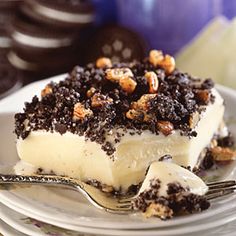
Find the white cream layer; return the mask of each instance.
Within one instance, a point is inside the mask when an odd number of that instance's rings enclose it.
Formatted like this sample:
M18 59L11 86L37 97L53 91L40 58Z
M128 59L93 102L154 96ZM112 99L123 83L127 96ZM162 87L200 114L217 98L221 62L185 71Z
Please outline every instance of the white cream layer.
M159 159L163 155L168 154L173 157L173 161L179 165L194 167L197 163L200 152L209 144L213 136L217 131L223 118L224 110L223 100L215 89L214 94L216 98L214 104L210 104L202 114L201 118L195 129L198 133L197 137L190 138L185 136L181 136L179 131L174 131L171 135L165 136L162 134L156 135L148 131L143 131L141 135L136 134L132 136L128 132L122 137L121 142L115 144L116 149L113 160L101 149L101 145L87 140L83 137L68 132L62 135L56 132L52 133L44 131L32 131L28 137L24 140L20 139L17 140L17 149L20 159L37 167L41 167L48 172L52 170L57 174L79 178L83 180L94 179L108 185L112 185L117 189L121 187L125 190L131 185L140 183L144 178L145 172L150 163ZM107 136L108 141L111 136Z
M143 183L139 191L139 194L147 190L151 189L150 182L152 179L156 179L160 180L160 183L159 196L164 196L165 198L168 194L167 195L168 184L170 183L174 183L178 182L184 189L189 188L189 192L199 195L203 195L208 191L208 187L207 186L200 178L190 171L173 163L163 162L153 162L150 166L150 167Z

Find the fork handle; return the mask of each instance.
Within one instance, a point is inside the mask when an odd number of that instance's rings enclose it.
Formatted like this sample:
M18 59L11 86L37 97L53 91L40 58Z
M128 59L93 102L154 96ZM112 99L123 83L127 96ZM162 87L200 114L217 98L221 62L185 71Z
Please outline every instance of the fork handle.
M0 174L0 184L37 184L46 185L57 186L74 187L77 185L78 185L83 189L84 189L84 185L81 181L72 179L68 177L57 176L49 175L6 175Z

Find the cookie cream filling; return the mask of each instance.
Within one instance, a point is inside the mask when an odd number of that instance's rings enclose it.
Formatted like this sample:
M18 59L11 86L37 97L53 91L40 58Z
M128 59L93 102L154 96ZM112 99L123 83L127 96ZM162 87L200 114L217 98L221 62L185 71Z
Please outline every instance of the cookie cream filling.
M170 135L166 136L161 133L157 135L148 130L144 130L139 134L130 134L129 130L126 130L118 143L114 143L115 151L112 156L108 156L106 152L102 150L101 145L86 138L86 137L77 135L67 131L63 134L43 130L31 131L26 139L17 138L17 149L20 159L36 167L41 168L48 173L52 171L59 175L64 175L78 178L84 181L93 180L112 186L116 189L121 189L125 191L129 186L138 184L143 181L147 167L149 166L151 162L156 161L165 154L170 154L176 164L192 168L197 164L199 155L204 148L209 145L212 138L217 132L223 119L224 109L223 100L219 93L213 88L212 92L215 97L215 102L207 105L205 111L202 111L194 129L197 133L197 137L192 137L181 135L179 130L174 130ZM109 132L105 137L108 141L113 140L111 136L120 130L113 128L112 132Z

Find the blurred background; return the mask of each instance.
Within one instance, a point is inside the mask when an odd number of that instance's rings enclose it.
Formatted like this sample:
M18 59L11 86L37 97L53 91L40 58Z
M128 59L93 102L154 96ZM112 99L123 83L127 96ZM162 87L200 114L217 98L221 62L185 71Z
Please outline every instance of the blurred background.
M230 0L105 0L0 0L0 99L15 91L26 84L55 75L70 71L75 64L84 65L93 61L98 57L103 56L110 57L113 62L130 61L143 58L151 48L160 49L167 53L175 55L178 68L199 77L211 77L217 82L236 89L236 37L236 0Z

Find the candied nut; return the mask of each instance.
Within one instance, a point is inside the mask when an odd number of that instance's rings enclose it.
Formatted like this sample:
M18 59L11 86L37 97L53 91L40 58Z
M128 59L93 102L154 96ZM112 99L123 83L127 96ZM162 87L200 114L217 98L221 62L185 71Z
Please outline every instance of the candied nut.
M111 104L113 101L113 99L109 97L99 93L96 93L92 96L91 101L91 106L94 107L101 107L107 104Z
M106 78L111 81L114 82L119 82L121 78L132 78L133 76L133 75L132 71L128 68L114 68L112 69L107 69L106 72Z
M197 98L202 102L205 104L207 104L209 102L210 98L210 92L207 90L197 90L196 93Z
M167 74L171 74L174 71L175 67L175 61L174 57L171 56L167 54L168 55L165 55L164 59L158 64L160 67L164 69Z
M106 193L110 193L114 191L114 188L112 186L108 185L102 185L102 191Z
M152 217L153 216L157 216L161 218L162 219L167 219L172 218L173 214L173 210L167 206L164 205L159 203L151 203L147 208L144 214L145 217L148 218Z
M158 129L166 136L170 134L171 134L174 129L174 127L172 123L168 121L158 121L157 124Z
M123 77L119 80L119 84L124 91L130 94L134 91L137 85L137 82L132 79L133 78L127 77Z
M152 72L146 72L145 74L145 78L146 78L149 85L149 92L152 93L156 93L158 89L159 83L156 73L151 71Z
M96 90L94 87L91 87L87 92L87 94L86 92L87 97L91 97L95 94Z
M144 117L144 113L142 111L133 109L130 109L130 110L126 112L126 116L128 119L135 120L143 120Z
M164 56L162 52L162 51L155 50L151 50L149 54L149 62L155 66L159 66L164 69L167 74L171 74L174 71L175 67L175 59L171 56L167 54Z
M137 102L133 102L131 106L131 109L126 113L126 117L129 119L133 119L142 121L146 122L150 122L153 118L153 116L152 114L148 114L149 102L158 95L154 94L144 94Z
M77 102L74 106L73 115L73 119L74 121L78 120L82 120L87 116L91 116L93 114L92 110L88 109L86 109L84 105L78 102L78 104Z
M158 66L159 64L164 58L163 52L159 50L151 50L149 54L149 62L155 66Z
M52 93L53 92L51 86L50 85L46 85L46 86L41 92L41 97L45 97L47 95Z
M127 112L126 113L126 117L129 119L133 120L137 120L145 122L150 122L153 118L154 117L150 114L148 114L144 111L132 109L131 109Z
M102 58L98 58L96 62L96 67L99 68L105 68L112 67L112 63L110 59L106 57L100 57Z
M140 99L136 102L133 102L132 104L132 108L134 109L138 109L142 110L147 111L149 106L149 102L157 96L157 94L145 94L143 95L142 95Z
M215 161L230 161L235 160L236 156L236 152L229 148L225 148L217 146L218 147L211 148L210 150Z
M192 113L189 118L189 126L192 130L197 125L200 119L200 115L199 112L195 111L197 112Z

